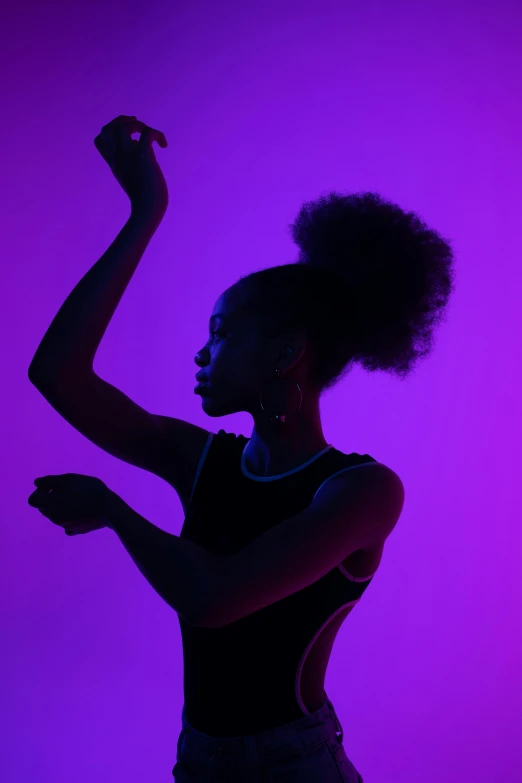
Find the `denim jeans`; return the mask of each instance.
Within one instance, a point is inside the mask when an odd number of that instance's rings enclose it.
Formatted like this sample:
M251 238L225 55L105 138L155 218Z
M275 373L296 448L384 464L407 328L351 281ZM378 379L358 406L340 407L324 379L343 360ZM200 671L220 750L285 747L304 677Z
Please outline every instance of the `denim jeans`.
M324 704L319 710L293 722L265 732L231 738L215 738L197 731L188 723L183 707L182 716L182 729L178 739L176 763L172 771L175 783L363 783L363 779L347 757L343 744L344 731L327 696Z

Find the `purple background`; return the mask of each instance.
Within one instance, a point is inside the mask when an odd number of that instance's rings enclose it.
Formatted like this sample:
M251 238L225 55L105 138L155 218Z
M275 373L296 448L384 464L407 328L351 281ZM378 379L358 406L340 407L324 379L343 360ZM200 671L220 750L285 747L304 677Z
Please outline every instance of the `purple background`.
M207 339L208 318L217 296L243 273L297 258L286 229L302 202L331 190L374 190L418 214L455 244L457 278L447 322L437 330L434 353L407 382L357 369L323 398L324 437L341 450L368 453L398 471L407 490L404 510L373 584L337 636L325 684L344 728L347 753L368 783L517 782L522 779L520 440L520 379L521 61L522 6L515 2L282 2L20 2L2 17L2 272L3 404L2 408L3 550L1 574L1 779L7 783L171 782L182 709L181 639L176 616L144 579L114 533L106 530L71 539L26 503L36 476L69 472L99 476L145 518L178 535L183 521L180 501L166 482L106 455L62 420L29 382L26 371L40 341L64 299L114 239L129 215L129 202L92 143L102 126L119 114L133 114L167 134L169 148L155 151L169 183L170 206L121 302L95 359L95 371L150 411L183 418L216 432L220 428L250 435L252 420L245 413L214 421L206 417L194 392L194 355Z

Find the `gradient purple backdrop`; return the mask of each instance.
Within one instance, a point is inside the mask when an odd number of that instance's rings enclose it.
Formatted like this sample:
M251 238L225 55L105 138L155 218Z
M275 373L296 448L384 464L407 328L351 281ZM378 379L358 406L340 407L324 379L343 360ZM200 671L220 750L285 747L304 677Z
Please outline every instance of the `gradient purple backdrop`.
M92 143L102 126L119 114L133 114L167 134L169 148L155 150L170 187L170 206L119 306L95 359L95 371L152 412L176 416L206 427L250 434L252 421L245 413L211 421L193 392L194 354L206 341L208 318L217 296L243 273L297 258L286 229L302 202L330 190L374 190L418 214L454 242L457 285L445 325L437 330L434 353L407 382L357 369L322 399L325 439L344 451L367 453L399 472L406 489L405 506L373 584L339 633L324 684L344 727L346 752L368 783L518 783L522 778L522 683L520 471L521 277L520 271L522 7L514 2L324 2L31 2L20 0L1 21L3 230L1 327L3 340L2 473L5 503L2 510L0 743L2 783L133 783L171 781L183 704L181 642L177 617L143 578L115 534L107 529L71 539L26 503L36 476L69 472L99 476L145 518L178 535L183 521L180 501L166 482L104 454L64 421L29 382L26 371L40 341L64 299L115 238L129 215L129 202Z

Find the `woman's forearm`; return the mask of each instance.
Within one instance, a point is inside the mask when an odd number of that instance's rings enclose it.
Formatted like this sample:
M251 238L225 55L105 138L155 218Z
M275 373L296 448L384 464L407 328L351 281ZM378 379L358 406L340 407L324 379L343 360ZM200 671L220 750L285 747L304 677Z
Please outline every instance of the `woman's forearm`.
M29 378L52 380L82 371L92 371L95 354L118 305L151 239L162 219L161 213L144 210L138 212L134 210L124 226L108 249L84 276L69 295L52 321L35 354L29 369Z
M162 530L145 519L124 502L115 492L112 496L107 515L108 527L114 530L139 569L157 593L179 614L190 624L197 625L207 603L216 589L219 565L219 558L198 545Z

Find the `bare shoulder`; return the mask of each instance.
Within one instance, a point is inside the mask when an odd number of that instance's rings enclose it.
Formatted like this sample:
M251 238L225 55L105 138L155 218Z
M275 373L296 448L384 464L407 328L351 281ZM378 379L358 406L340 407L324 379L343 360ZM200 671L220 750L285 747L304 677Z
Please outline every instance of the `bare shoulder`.
M372 493L375 507L380 507L382 513L389 521L389 527L386 537L392 532L401 514L404 505L405 493L403 482L397 473L384 463L375 462L364 466L358 471L363 489Z
M382 533L375 542L354 552L343 561L343 565L350 574L357 578L363 579L376 571L382 559L386 542L388 538L393 531L400 517L404 504L405 495L403 482L396 472L383 463L373 462L361 466L358 470L346 472L359 475L351 477L360 482L359 487L365 485L376 492L376 502L381 504L382 513L386 516L387 521L381 528Z
M365 490L376 490L383 502L395 502L404 501L404 485L398 474L384 463L375 461L362 463L342 471L332 477L335 481L345 485L348 491Z
M368 531L371 526L375 534L372 544L359 552L366 552L374 560L381 554L384 543L393 530L401 514L404 503L404 487L402 481L396 472L383 463L375 461L359 464L336 474L325 484L330 486L331 496L336 504L346 508L346 512L350 517L355 514ZM328 503L328 492L323 501Z
M160 429L163 446L161 452L161 461L155 472L174 488L180 498L184 509L188 508L188 502L201 457L211 435L208 430L181 419L159 415L154 415Z

